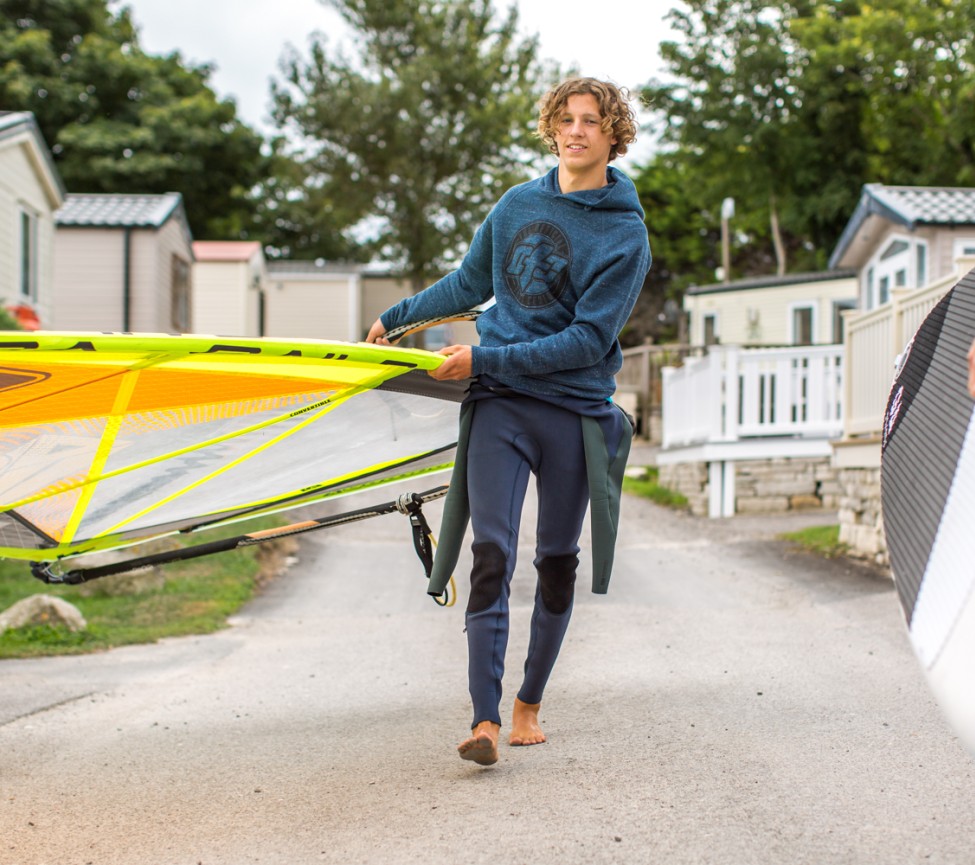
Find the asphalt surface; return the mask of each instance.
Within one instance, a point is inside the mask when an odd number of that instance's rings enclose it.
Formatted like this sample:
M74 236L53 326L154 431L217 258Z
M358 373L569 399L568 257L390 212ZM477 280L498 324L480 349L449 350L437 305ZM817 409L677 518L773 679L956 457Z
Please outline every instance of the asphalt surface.
M304 537L298 561L222 633L81 657L0 662L0 865L215 865L331 863L510 863L609 863L970 864L975 858L975 767L934 705L910 646L888 576L869 567L812 557L775 538L782 530L835 521L833 513L710 520L679 514L628 496L610 595L589 594L586 555L573 622L543 705L542 721L550 742L529 748L503 747L499 764L485 769L459 760L454 748L468 728L463 578L456 607L441 610L427 597L404 517L393 515ZM504 715L517 688L534 587L529 530L515 578ZM426 509L435 527L440 513L436 503Z

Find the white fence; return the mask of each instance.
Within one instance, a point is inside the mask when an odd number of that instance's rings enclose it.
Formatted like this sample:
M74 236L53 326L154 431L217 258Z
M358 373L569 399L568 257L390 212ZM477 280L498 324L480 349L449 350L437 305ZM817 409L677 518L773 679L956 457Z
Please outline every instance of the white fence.
M623 365L616 377L617 401L636 416L638 423L638 432L642 437L656 443L660 443L660 424L662 400L662 370L672 365L679 365L686 357L703 355L704 347L691 347L685 344L668 344L664 345L645 345L623 349Z
M958 259L958 271L919 290L898 289L893 291L890 303L869 311L844 313L846 320L846 352L848 373L844 400L846 412L843 430L844 439L862 436L880 436L887 401L895 370L896 359L928 313L957 281L975 265L975 259Z
M839 441L877 450L896 359L927 314L962 276L975 266L975 259L959 259L954 273L919 290L894 290L891 302L871 311L845 313L846 336L844 345L763 349L748 349L732 346L711 346L704 357L687 358L681 367L665 367L662 372L662 447L657 457L658 465L673 465L688 461L708 464L708 509L710 516L729 516L735 512L735 461L760 459L835 456L834 447Z
M831 438L840 436L843 428L844 351L841 345L764 349L712 346L704 358L689 358L682 367L663 369L663 422L662 445L664 449L714 443L729 443L757 437Z

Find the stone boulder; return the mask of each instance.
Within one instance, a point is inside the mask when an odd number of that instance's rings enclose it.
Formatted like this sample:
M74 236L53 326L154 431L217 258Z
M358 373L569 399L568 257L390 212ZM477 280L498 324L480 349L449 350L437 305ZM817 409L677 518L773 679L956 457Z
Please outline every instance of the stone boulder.
M87 629L87 623L78 608L61 598L44 594L36 594L23 599L0 613L0 634L9 629L15 629L27 626L48 624L54 626L63 625L73 632Z

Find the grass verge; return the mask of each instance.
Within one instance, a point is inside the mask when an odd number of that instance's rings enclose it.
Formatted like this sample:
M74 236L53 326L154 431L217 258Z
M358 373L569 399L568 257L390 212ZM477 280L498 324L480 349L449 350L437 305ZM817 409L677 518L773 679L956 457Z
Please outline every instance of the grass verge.
M0 610L4 610L23 598L40 593L58 596L75 605L86 618L88 629L74 633L65 628L45 624L9 630L0 635L0 659L86 653L129 644L150 643L166 637L209 633L225 627L227 618L253 597L258 588L263 552L276 541L188 561L164 565L166 581L161 588L134 595L110 595L100 590L97 580L80 586L43 585L33 577L26 562L0 560ZM240 534L240 526L231 526L208 534L208 540ZM248 524L248 531L279 524L269 519ZM186 544L198 543L200 538L191 538Z
M781 534L779 538L794 543L807 551L828 558L836 558L846 555L849 551L849 547L839 541L840 525L826 525L806 528L801 530Z
M652 467L646 467L646 477L641 479L624 477L623 482L623 491L649 499L661 505L677 509L685 509L689 505L685 496L659 484L659 469Z

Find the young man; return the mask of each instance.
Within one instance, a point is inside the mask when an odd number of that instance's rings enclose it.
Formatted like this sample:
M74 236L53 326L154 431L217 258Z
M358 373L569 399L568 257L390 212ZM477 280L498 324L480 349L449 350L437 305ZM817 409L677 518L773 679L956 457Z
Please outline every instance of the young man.
M478 318L479 346L451 345L440 350L447 360L430 375L438 379L474 379L461 413L461 435L430 591L439 594L452 569L468 516L473 530L471 588L466 616L469 651L469 682L474 711L472 733L457 747L462 758L487 766L498 760L501 686L508 633L508 600L523 502L531 473L536 477L538 512L535 565L538 577L524 680L515 700L509 744L530 746L547 740L537 720L542 693L556 661L571 613L581 530L591 498L594 545L593 591L605 592L611 564L619 490L631 433L629 422L611 400L622 359L617 337L631 312L651 262L643 212L631 180L608 164L635 139L636 123L625 93L610 83L576 77L551 90L541 102L537 132L558 158L558 165L542 177L509 189L479 228L459 269L385 312L371 328L366 341L385 343L384 332L401 324L470 309L494 297L497 302Z

